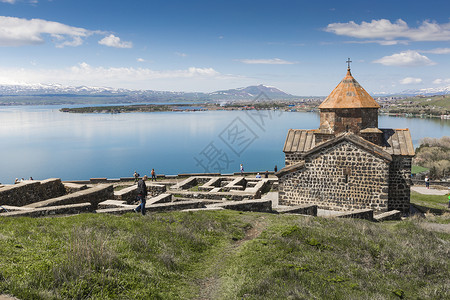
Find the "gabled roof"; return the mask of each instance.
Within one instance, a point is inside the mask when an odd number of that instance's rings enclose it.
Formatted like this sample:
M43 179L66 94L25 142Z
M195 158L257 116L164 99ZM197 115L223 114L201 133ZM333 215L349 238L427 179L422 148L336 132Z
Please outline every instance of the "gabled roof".
M409 129L380 129L383 133L383 149L392 155L413 156L415 155L415 151L413 145L412 140Z
M411 136L409 130L410 129L381 129L383 141L382 149L391 155L414 156L415 154ZM310 150L316 146L314 130L289 129L283 149L283 152L288 153L298 152L302 153Z
M303 152L308 150L315 146L315 141L314 130L289 129L287 137L284 145L283 152Z
M386 151L382 148L350 132L346 132L339 135L332 139L325 142L319 144L315 147L301 154L303 158L315 153L325 148L330 147L339 143L343 141L347 141L354 144L379 157L386 161L392 161L392 156Z
M353 77L349 68L346 75L342 81L338 85L320 105L318 109L331 108L380 108L379 104L371 97Z

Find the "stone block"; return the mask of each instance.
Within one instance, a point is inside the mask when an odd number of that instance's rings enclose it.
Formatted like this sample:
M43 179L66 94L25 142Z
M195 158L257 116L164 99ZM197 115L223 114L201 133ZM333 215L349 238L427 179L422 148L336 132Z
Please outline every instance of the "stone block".
M306 215L317 216L317 209L318 209L317 205L305 204L301 205L289 206L280 206L274 209L275 212L281 214L293 213L294 214L302 214Z
M137 185L133 185L122 189L118 191L114 191L114 198L115 200L119 200L127 202L129 204L136 201L137 195L138 195L137 190Z
M223 203L217 203L206 206L209 208L220 207L227 209L242 211L249 211L268 212L272 212L272 201L270 200L245 200L241 201L227 201Z
M374 220L379 222L383 221L394 220L401 220L402 212L398 210L391 210L374 216Z
M88 188L86 184L80 184L69 182L64 182L63 184L67 195L68 194L69 194L77 192Z
M39 208L35 208L26 210L21 210L0 214L0 216L9 217L38 217L54 215L63 214L78 214L84 212L88 212L92 211L92 207L91 203L78 203L76 204L64 205L43 207Z
M113 184L100 184L91 188L84 190L79 191L75 193L34 203L25 206L32 208L37 208L49 206L56 206L90 202L93 208L96 209L99 203L105 200L112 199L113 197Z

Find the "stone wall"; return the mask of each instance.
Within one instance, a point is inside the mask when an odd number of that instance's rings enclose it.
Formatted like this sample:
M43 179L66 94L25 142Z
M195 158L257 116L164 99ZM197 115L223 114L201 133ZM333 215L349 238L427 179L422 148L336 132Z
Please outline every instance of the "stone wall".
M288 153L285 153L285 165L286 167L301 161L303 158L301 154L297 152L292 152Z
M393 156L393 160L390 166L389 175L389 196L388 209L393 210L395 209L404 212L408 212L410 204L410 197L411 175L411 164L412 158L407 156Z
M61 196L66 193L65 188L60 179L55 178L39 181L26 181L18 184L7 186L0 188L0 205L22 206L30 204L39 201Z
M281 175L279 179L279 205L317 204L321 208L338 210L361 209L372 209L384 211L388 209L388 190L389 168L388 162L381 158L372 154L350 142L344 140L339 143L323 149L306 157L304 168Z
M367 128L378 128L378 108L358 108L336 109L330 108L328 109L320 109L320 126L319 128L322 133L331 130L329 133L337 134L348 131L358 135L360 134L360 130Z
M112 184L100 184L93 187L70 194L33 203L25 206L25 207L30 208L38 208L52 206L57 206L82 203L88 202L91 203L92 209L96 209L99 203L106 200L114 198L114 190Z

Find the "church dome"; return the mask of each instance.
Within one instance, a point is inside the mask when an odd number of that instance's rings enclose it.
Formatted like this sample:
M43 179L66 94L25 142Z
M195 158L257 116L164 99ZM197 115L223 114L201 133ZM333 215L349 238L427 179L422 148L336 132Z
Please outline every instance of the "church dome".
M349 67L346 75L343 79L324 101L320 104L319 109L348 108L380 108L380 106L364 89L353 77L350 71Z

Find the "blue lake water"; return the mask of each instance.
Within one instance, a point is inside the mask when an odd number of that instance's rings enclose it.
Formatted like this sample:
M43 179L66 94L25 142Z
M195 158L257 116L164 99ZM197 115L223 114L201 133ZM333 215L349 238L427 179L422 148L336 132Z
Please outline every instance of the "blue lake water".
M136 169L141 175L148 174L153 167L160 174L192 173L205 171L227 173L239 171L239 164L243 163L246 171L259 171L272 170L276 164L280 170L284 165L284 155L282 150L287 132L289 128L314 129L319 126L319 116L315 113L284 112L272 111L219 111L109 114L76 114L59 112L60 106L22 106L18 107L0 107L0 183L12 183L16 177L28 179L31 175L35 180L56 177L66 180L88 179L92 177L106 177L110 178L129 177ZM379 116L379 128L410 128L415 147L422 137L439 137L450 134L450 121L437 119L420 119Z

